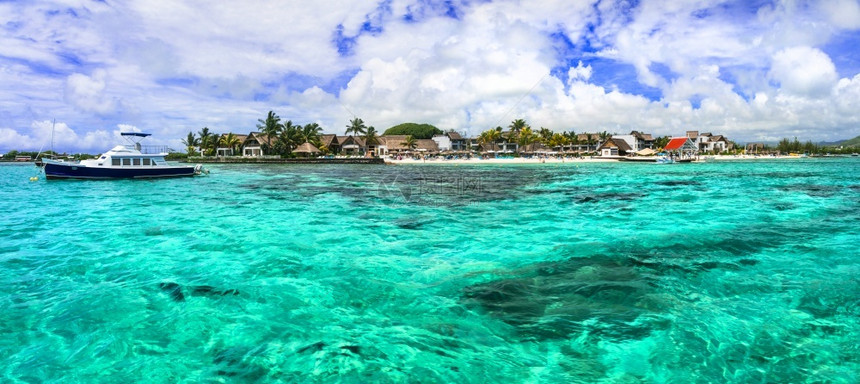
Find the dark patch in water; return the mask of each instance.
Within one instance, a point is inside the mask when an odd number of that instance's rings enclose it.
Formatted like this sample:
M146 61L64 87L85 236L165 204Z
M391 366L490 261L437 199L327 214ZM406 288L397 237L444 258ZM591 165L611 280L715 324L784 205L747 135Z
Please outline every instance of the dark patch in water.
M778 210L779 211L785 211L790 210L795 208L795 205L790 203L778 203L774 205L774 209Z
M810 184L794 184L792 185L787 185L778 187L779 190L787 192L801 192L813 197L828 197L832 196L840 190L839 186Z
M172 299L177 302L184 302L185 298L180 285L172 282L166 283L160 283L159 286L162 290L169 294Z
M264 377L267 373L265 369L253 363L253 360L260 351L253 349L249 349L233 347L217 352L213 358L213 362L217 367L216 374L220 376L243 378L243 382L254 382Z
M686 186L701 185L700 181L690 180L661 180L654 183L658 185L669 186Z
M209 297L216 296L226 296L233 295L231 296L239 295L239 291L235 289L219 290L214 287L206 285L199 286L190 286L185 289L189 291L191 296L205 296ZM163 282L159 284L161 290L169 294L172 299L177 302L185 302L185 295L183 292L182 286L173 282Z
M349 351L350 352L356 355L360 355L361 354L361 350L360 346L349 345L345 345L340 347L340 349Z
M423 227L424 223L420 218L409 217L403 218L395 220L395 225L402 229L413 230L417 230Z
M758 264L760 262L759 261L752 259L742 259L738 261L739 264L747 266L753 266Z
M302 353L309 352L314 353L322 350L326 345L327 344L321 341L320 342L314 343L301 348L296 352L298 353Z
M641 338L647 336L652 330L665 328L668 323L653 314L664 305L653 298L654 289L651 283L655 276L639 271L622 258L596 257L587 259L577 258L557 263L541 264L518 272L520 277L498 280L466 287L463 291L463 301L468 304L477 304L490 314L513 326L526 335L540 339L564 338L571 334L586 330L619 339Z
M719 269L736 271L742 269L737 265L732 263L712 261L708 261L706 262L699 262L694 264L697 269L703 270L707 271L715 269Z
M583 196L579 196L575 198L576 202L581 204L588 203L595 203L603 201L632 201L640 198L644 196L644 194L640 193L610 192L604 193L596 193Z
M144 230L144 235L147 236L159 236L163 235L163 231L162 231L161 227L149 227Z
M191 286L191 296L218 296L239 295L239 291L235 289L219 290L211 286L204 285L200 286Z

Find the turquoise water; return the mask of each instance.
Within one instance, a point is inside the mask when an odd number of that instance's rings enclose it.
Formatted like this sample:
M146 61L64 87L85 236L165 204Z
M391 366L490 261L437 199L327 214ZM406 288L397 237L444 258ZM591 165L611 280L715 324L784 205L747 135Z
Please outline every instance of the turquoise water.
M850 159L728 162L696 164L601 164L353 166L213 166L209 177L150 181L27 181L36 172L33 166L0 164L0 381L13 383L126 382L174 383L179 382L419 382L423 383L692 382L860 382L860 161Z

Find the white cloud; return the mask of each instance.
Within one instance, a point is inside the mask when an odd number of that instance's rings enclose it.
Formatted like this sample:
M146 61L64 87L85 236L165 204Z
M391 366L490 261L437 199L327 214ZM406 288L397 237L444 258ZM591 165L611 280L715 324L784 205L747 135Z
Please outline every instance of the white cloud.
M65 96L67 101L86 112L105 113L111 112L115 109L116 101L106 95L107 79L106 81L107 73L103 70L97 70L90 76L77 73L68 76L66 83L66 91Z
M569 81L579 80L586 81L590 79L592 74L592 70L591 66L583 66L582 61L579 61L578 66L570 68L568 73Z
M332 1L283 4L259 0L217 3L132 0L126 3L44 1L0 4L0 13L9 20L0 36L4 56L15 60L0 59L0 125L9 141L41 138L21 127L55 117L76 130L65 134L99 152L120 123L154 134L152 141L175 145L186 133L206 126L217 132L249 132L269 109L297 123L320 122L330 132L342 132L352 112L381 129L405 121L427 122L473 133L523 117L536 126L580 131L641 129L657 134L678 134L689 128L726 133L736 139L776 137L787 132L812 139L857 136L858 77L838 79L835 65L821 47L841 29L857 28L857 2L836 0L809 7L793 2L779 2L740 17L719 13L733 5L717 0L670 2L642 1L632 9L626 2L584 2L550 1L524 5L515 1L477 2L458 7L458 19L438 15L440 8L408 0L393 0L379 11L375 3ZM619 67L635 68L639 84L627 84L590 59L595 57ZM338 24L345 36L355 39L349 55L341 55L335 42ZM644 84L659 88L663 99L654 101L633 93ZM402 21L408 5L420 21ZM563 32L574 47L550 39ZM567 85L548 73L567 73ZM362 30L366 20L381 30Z
M816 3L835 26L848 29L856 29L860 28L860 4L855 0L830 0Z
M828 55L817 49L809 47L794 47L779 51L773 57L773 62L770 73L770 77L781 84L783 90L790 94L804 97L818 98L828 96L837 80L836 69Z

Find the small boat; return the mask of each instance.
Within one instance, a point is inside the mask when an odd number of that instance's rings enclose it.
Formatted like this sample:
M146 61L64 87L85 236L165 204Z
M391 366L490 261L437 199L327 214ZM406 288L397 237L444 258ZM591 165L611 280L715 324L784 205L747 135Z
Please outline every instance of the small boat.
M671 158L667 157L666 157L660 157L656 159L656 163L659 164L672 164L676 162Z
M141 151L140 141L151 134L132 132L125 132L121 133L132 145L119 145L94 159L75 161L70 161L47 159L42 159L42 166L46 179L120 179L180 177L198 175L204 172L201 165L193 166L179 166L170 164L165 160L166 152L152 153L145 153Z

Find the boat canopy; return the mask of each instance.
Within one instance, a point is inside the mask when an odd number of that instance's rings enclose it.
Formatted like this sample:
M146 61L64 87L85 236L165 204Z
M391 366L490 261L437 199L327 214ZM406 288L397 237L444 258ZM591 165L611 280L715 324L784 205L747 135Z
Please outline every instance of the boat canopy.
M121 132L121 136L126 136L145 137L152 135L147 133L131 132Z

